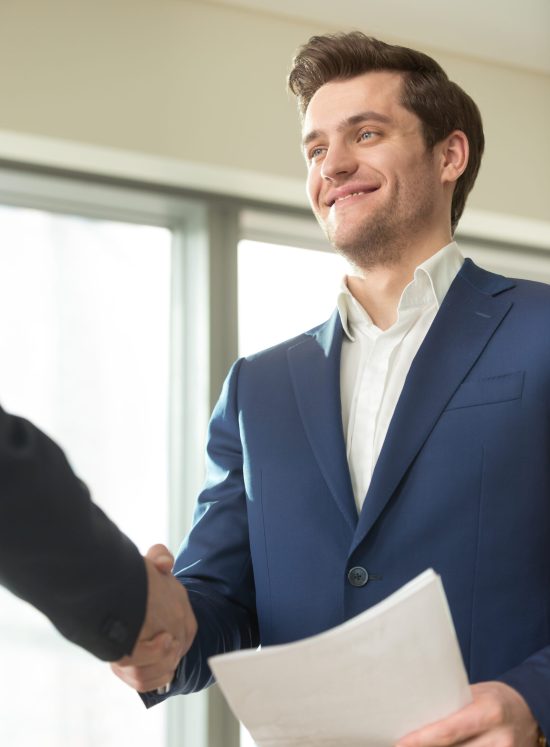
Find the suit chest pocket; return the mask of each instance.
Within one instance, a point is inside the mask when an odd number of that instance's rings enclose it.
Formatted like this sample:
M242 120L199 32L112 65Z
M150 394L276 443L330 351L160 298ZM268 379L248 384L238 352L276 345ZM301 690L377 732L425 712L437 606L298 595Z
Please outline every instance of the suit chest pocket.
M458 389L446 407L446 411L463 408L505 402L521 398L524 384L524 370L475 380L465 381Z

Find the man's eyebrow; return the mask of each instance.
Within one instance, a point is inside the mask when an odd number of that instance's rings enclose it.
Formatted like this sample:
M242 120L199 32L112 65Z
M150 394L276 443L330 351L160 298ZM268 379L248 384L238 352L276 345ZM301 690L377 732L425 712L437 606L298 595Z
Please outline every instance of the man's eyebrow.
M341 132L348 127L356 125L366 121L375 121L384 124L391 124L392 120L386 115L370 110L368 110L351 116L341 121L336 129ZM319 138L324 134L323 130L316 129L309 132L302 140L302 147L304 148L311 142Z

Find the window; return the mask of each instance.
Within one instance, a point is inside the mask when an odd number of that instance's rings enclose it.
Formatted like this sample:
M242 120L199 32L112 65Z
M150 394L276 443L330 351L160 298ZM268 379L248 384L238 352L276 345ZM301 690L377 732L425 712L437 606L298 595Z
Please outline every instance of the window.
M63 446L76 472L87 482L97 503L133 538L143 552L153 541L167 541L168 507L168 426L171 233L165 228L88 219L18 208L0 207L0 273L3 290L0 296L0 391L3 408L29 418ZM2 742L17 747L109 746L162 744L165 727L165 710L159 708L147 713L134 693L111 675L108 666L63 640L41 614L0 588L0 658L4 675L0 688L0 701L10 704L2 716Z
M338 255L330 252L248 240L243 240L239 243L238 258L239 298L239 355L246 355L283 341L301 333L327 320L335 308L340 281L349 269L347 263Z

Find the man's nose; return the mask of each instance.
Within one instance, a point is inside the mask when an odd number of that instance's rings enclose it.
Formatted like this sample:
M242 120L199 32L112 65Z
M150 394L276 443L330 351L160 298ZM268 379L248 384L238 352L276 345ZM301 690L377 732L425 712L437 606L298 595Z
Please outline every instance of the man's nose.
M351 149L343 145L338 144L330 146L327 151L321 167L321 174L324 179L332 181L347 177L355 172L357 168L357 161Z

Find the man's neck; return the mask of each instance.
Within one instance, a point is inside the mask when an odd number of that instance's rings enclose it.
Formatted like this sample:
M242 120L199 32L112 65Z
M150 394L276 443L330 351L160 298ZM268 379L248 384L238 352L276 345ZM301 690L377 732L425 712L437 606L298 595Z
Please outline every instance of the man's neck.
M375 325L382 330L386 330L396 322L398 304L404 289L413 279L415 270L419 265L433 255L451 241L451 237L447 237L432 245L436 247L431 251L422 250L414 252L409 250L404 252L400 261L396 263L387 265L378 265L365 270L359 268L360 276L348 276L348 286L351 293L367 312Z

